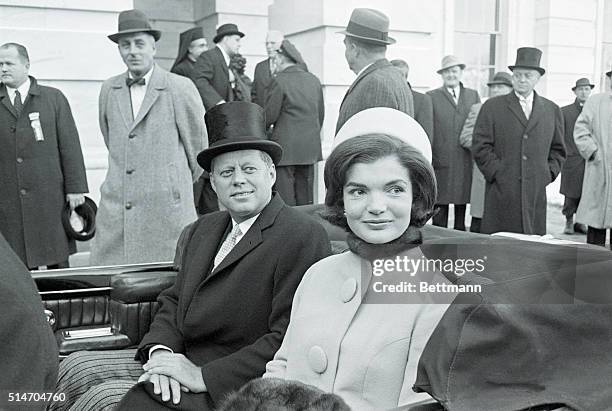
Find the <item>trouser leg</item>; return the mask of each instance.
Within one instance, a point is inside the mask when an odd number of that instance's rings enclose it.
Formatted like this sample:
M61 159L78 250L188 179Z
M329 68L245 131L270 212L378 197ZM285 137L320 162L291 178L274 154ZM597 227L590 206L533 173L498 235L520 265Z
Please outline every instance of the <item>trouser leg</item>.
M296 205L305 205L313 203L313 189L314 169L314 165L300 165L295 167L295 193Z
M276 169L276 181L275 186L277 191L286 204L292 206L296 206L295 179L295 173L294 166L277 166Z
M481 228L482 218L474 217L472 217L471 220L470 228L470 232L479 233L481 232Z
M454 217L455 215L454 224L454 229L457 230L466 231L465 222L465 220L466 204L455 204L454 207Z
M434 207L437 209L437 214L433 216L433 225L443 227L447 227L448 223L448 215L449 205L447 204L438 204Z

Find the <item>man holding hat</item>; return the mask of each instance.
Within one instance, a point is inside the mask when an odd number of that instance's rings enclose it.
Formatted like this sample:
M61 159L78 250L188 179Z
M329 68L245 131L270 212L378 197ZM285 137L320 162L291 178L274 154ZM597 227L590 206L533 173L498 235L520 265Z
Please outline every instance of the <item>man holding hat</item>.
M577 210L580 201L583 183L585 161L581 156L575 144L573 136L575 123L585 103L589 97L594 86L587 78L580 78L576 82L572 90L576 96L575 100L572 104L562 107L565 130L564 140L567 153L567 158L561 170L561 176L560 193L564 195L565 199L562 214L566 217L565 234L573 234L576 232L586 234L587 230L585 224L574 223L573 218Z
M195 63L200 55L207 50L207 41L203 33L203 28L198 26L187 30L180 34L179 47L179 51L176 59L170 71L172 72L194 80L195 68Z
M266 364L280 347L289 319L293 295L305 271L314 263L330 254L330 244L324 229L310 217L285 205L280 196L271 190L276 177L275 168L283 153L279 144L266 140L264 112L260 105L244 102L233 102L215 107L205 114L212 145L198 155L198 162L208 172L220 202L227 210L208 214L186 228L177 247L179 271L175 285L162 293L158 299L160 308L138 349L116 352L82 352L71 355L62 362L57 390L72 395L62 406L69 407L78 395L85 393L74 405L75 409L90 409L116 403L126 391L132 388L118 408L129 410L141 409L152 410L173 406L180 409L212 410L230 392L264 373ZM122 385L113 379L120 376L130 381ZM77 379L87 374L86 383Z
M447 227L448 221L449 205L454 203L454 229L465 231L465 217L466 205L470 199L472 172L472 159L470 151L461 146L459 140L462 129L471 107L481 101L477 91L464 87L461 81L465 65L457 56L449 55L443 58L441 68L436 72L442 76L443 85L439 88L426 92L432 98L434 118L434 132L432 148L433 152L433 164L438 184L437 214L433 218L433 225Z
M471 232L480 232L484 205L485 187L485 178L477 167L473 167L470 200L470 212L471 216L470 229ZM481 103L476 103L471 108L462 130L459 138L461 146L469 150L472 148L472 139L474 126L482 105ZM513 89L512 80L511 76L505 72L496 73L491 81L487 83L490 98L510 93Z
M99 114L101 131L109 153L109 164L106 178L101 188L101 198L97 218L97 225L91 253L91 264L96 265L139 263L172 260L177 240L184 226L195 220L196 214L193 197L193 182L202 172L196 161L196 154L208 145L204 121L204 109L193 82L187 78L170 73L155 64L156 42L161 36L160 31L152 29L146 16L139 9L120 12L117 33L108 36L118 47L119 52L127 67L127 71L104 82L99 97Z
M303 69L304 62L300 53L289 40L283 40L280 48L273 59L278 73L267 90L265 107L267 127L273 126L272 139L283 147L283 157L276 167L277 176L276 188L285 202L290 205L298 205L313 204L314 164L322 160L322 154L320 134L325 112L321 82L315 75Z
M612 229L612 188L610 183L609 174L612 162L612 150L610 150L610 142L612 138L612 90L596 94L587 99L576 121L573 135L576 146L581 156L586 160L581 197L576 216L576 221L587 225L587 243L605 246L606 242L606 229ZM612 69L606 73L609 85L612 89Z
M508 67L513 73L512 77L514 92L489 99L483 105L475 125L472 149L475 161L486 180L485 202L481 233L492 233L502 231L542 235L546 233L546 213L547 207L546 188L557 176L565 159L565 149L563 141L564 127L561 110L556 104L536 93L534 87L545 71L540 65L541 52L538 48L524 47L517 50L516 64Z
M349 67L357 76L345 95L340 108L336 128L336 134L347 120L355 114L366 109L376 107L389 107L406 113L414 118L414 106L412 93L401 73L393 67L389 61L385 58L387 46L395 43L394 39L388 36L389 26L389 20L387 16L378 10L363 8L358 8L353 10L346 30L339 32L344 35L345 57Z
M232 83L235 83L234 75L229 68L231 56L239 52L240 46L240 40L244 35L235 24L228 23L218 27L216 35L213 40L216 46L200 55L196 62L195 69L195 82L206 110L210 109L216 105L235 100L234 99Z

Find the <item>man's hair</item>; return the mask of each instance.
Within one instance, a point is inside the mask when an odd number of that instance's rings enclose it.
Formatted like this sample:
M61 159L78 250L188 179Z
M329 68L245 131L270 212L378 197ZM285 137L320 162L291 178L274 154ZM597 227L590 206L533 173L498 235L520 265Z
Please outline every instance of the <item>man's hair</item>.
M269 154L263 151L259 150L260 157L265 164L268 169L269 169L274 166L273 160ZM214 162L215 158L211 159L210 174L214 174Z
M409 66L407 62L405 60L401 59L393 59L395 60L391 60L390 62L394 67L403 68L407 70L409 70Z
M377 44L360 40L356 38L350 37L352 36L347 36L347 40L354 45L360 49L361 49L364 54L371 56L377 56L386 53L387 47L386 45Z
M0 48L4 49L8 49L13 48L17 51L18 54L25 63L29 63L30 62L28 53L26 47L20 44L16 43L9 42L4 44L0 46Z

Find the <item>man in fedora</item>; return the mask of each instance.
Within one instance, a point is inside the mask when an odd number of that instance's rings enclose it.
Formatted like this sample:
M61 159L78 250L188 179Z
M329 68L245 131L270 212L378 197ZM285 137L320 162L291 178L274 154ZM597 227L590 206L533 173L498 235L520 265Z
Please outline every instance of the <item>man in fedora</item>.
M565 149L563 141L564 128L562 112L556 104L536 93L534 87L545 71L540 65L542 52L538 48L524 47L517 49L516 64L508 67L513 73L513 92L487 100L482 107L474 129L472 149L475 161L486 180L485 201L481 232L492 233L501 231L542 235L546 233L546 188L557 176L565 159Z
M72 210L84 202L84 195L88 190L86 171L78 133L68 100L60 90L38 84L36 79L29 75L30 62L27 50L22 44L7 43L0 46L0 179L0 232L27 267L32 270L44 265L50 268L68 267L69 255L77 252L74 240L67 235L62 224L62 212L67 202Z
M581 198L576 215L576 221L587 225L587 243L605 246L606 242L606 230L612 231L612 190L609 179L609 172L612 161L612 152L608 149L612 135L612 73L612 69L606 73L610 89L606 92L595 94L588 98L575 124L573 135L575 144L581 156L586 160Z
M107 37L117 44L119 52L127 68L127 72L108 79L102 86L99 101L100 128L109 152L109 162L106 178L101 188L101 198L97 218L97 228L91 250L91 265L103 265L168 261L172 259L177 241L183 227L197 218L193 197L193 183L202 172L196 161L196 154L207 146L203 107L193 82L187 78L170 73L155 64L156 42L161 36L160 31L152 29L146 16L139 9L120 12L117 32Z
M463 86L461 81L465 65L457 56L449 55L442 59L441 67L437 72L443 80L443 85L439 88L426 92L432 99L434 118L434 132L432 148L433 152L433 164L438 184L437 213L433 218L433 224L437 226L446 227L448 223L449 205L454 203L454 229L465 231L465 217L466 205L470 199L472 172L472 159L470 151L462 147L459 143L459 139L463 126L471 108L475 104L481 102L477 91Z
M473 167L470 197L470 212L471 216L470 229L471 232L480 232L484 205L485 185L485 178L477 167ZM460 135L460 145L470 151L472 147L472 138L475 124L482 105L481 103L476 103L471 108ZM490 98L510 93L513 89L512 80L511 75L505 72L496 73L491 81L487 83Z
M567 157L561 171L561 177L560 192L565 198L562 213L566 219L566 223L564 231L565 234L574 234L575 232L586 234L587 230L586 226L577 222L574 224L574 215L576 212L580 201L582 190L585 165L585 161L581 156L574 141L573 134L576 121L592 91L595 86L586 78L579 78L572 89L576 97L573 103L561 108L563 114L565 130L564 140L567 153Z
M186 228L177 247L179 271L175 285L158 296L160 308L137 351L83 352L71 355L62 362L57 390L72 397L61 405L68 408L80 394L86 393L74 405L76 409L98 409L117 401L131 388L120 407L127 410L164 408L164 403L182 409L212 410L230 392L264 373L266 364L280 347L289 319L293 295L305 271L313 264L330 253L330 244L324 229L310 217L285 205L280 196L271 190L276 177L275 168L283 151L277 143L266 140L264 110L254 103L232 102L215 107L206 113L206 121L212 145L198 155L198 163L210 173L212 185L226 211L207 214ZM119 376L128 382L112 381Z
M322 160L321 133L325 110L321 83L315 75L303 69L304 62L297 48L288 40L283 40L279 49L274 58L274 63L278 73L269 86L265 105L267 126L273 126L271 138L283 147L283 157L277 166L276 188L285 202L290 205L299 205L312 204L313 198L314 164Z
M357 76L349 88L342 101L336 126L336 133L351 116L365 109L376 107L389 107L406 113L413 117L414 111L413 96L404 78L389 62L385 57L387 46L395 43L394 39L388 36L389 20L386 15L377 10L364 8L358 8L353 10L346 30L339 32L344 35L345 57L349 67Z
M251 101L264 107L266 99L266 89L270 84L276 73L277 69L274 60L277 50L279 49L284 38L283 34L277 30L270 30L266 36L265 45L268 56L268 58L258 63L255 68L253 82L251 92Z
M207 50L208 44L203 32L203 28L198 26L187 30L180 34L178 55L170 71L172 72L194 80L195 76L195 63L200 55Z

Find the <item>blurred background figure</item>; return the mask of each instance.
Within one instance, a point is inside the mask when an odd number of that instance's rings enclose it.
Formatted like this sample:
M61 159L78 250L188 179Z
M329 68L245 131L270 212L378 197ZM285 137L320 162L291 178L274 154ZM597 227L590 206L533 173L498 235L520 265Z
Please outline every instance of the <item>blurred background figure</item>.
M204 36L202 27L195 27L185 31L180 34L179 47L179 51L176 59L170 71L173 73L187 77L194 80L195 68L195 63L200 55L207 50L207 41Z
M267 34L265 44L268 58L258 63L255 68L251 97L253 102L263 107L266 100L266 89L269 85L276 71L275 63L273 58L280 46L284 38L283 34L279 31L275 30L270 30Z
M234 98L235 101L242 101L251 102L251 97L252 81L245 72L247 62L246 58L239 53L235 53L230 59L229 67L233 74L235 79L235 84L233 88Z

